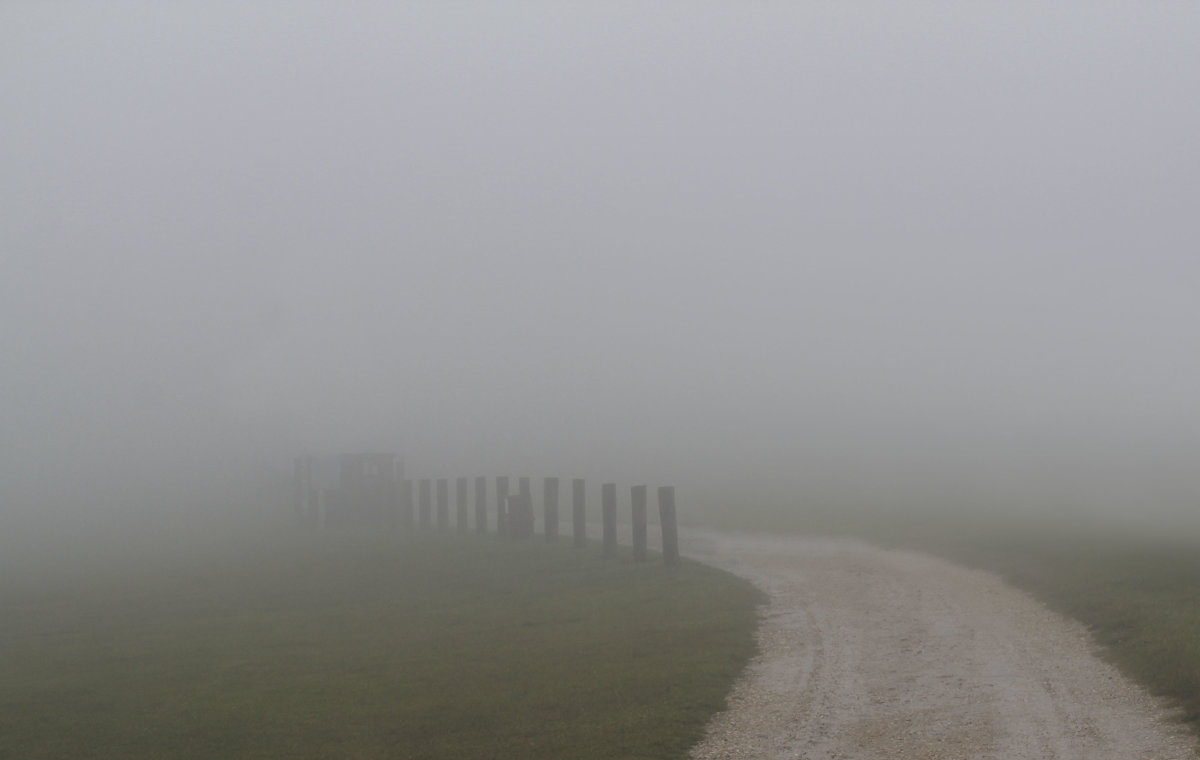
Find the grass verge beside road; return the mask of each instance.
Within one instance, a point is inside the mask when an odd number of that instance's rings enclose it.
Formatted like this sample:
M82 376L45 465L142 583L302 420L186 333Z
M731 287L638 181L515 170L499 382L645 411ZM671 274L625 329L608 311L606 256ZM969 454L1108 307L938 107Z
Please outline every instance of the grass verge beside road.
M130 552L117 556L6 565L0 579L0 758L549 758L682 758L751 656L759 593L742 580L688 560L675 567L599 559L597 550L574 550L565 545L512 544L487 536L312 536Z

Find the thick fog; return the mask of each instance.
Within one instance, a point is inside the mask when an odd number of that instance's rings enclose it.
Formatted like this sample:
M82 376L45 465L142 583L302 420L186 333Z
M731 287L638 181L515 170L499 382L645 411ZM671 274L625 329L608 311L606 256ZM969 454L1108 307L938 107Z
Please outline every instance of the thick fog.
M679 486L682 507L835 503L1084 509L1138 517L1200 513L1200 44L1200 6L1190 3L68 3L8 0L0 8L0 512L6 526L70 525L269 499L297 453L397 450L415 475L559 475Z

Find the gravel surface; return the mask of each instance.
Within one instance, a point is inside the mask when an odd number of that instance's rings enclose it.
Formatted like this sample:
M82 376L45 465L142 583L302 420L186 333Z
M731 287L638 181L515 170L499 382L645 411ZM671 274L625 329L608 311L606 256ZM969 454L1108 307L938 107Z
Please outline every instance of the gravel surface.
M1196 757L1196 741L1164 705L1099 659L1084 627L1054 612L994 576L918 553L881 549L856 540L690 532L682 536L685 554L748 578L770 595L758 636L761 651L731 695L729 709L710 722L705 739L690 753L697 760L745 758L865 759L898 758L954 758L1122 760Z

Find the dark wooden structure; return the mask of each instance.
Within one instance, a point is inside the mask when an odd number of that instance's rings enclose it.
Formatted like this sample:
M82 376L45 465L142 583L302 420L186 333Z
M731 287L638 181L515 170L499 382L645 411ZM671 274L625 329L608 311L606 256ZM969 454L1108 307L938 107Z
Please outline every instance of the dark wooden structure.
M294 469L294 491L297 517L301 524L314 527L329 526L358 526L381 527L395 525L397 518L398 483L403 479L403 462L396 454L388 452L357 452L340 454L336 459L328 456L309 455L296 458Z

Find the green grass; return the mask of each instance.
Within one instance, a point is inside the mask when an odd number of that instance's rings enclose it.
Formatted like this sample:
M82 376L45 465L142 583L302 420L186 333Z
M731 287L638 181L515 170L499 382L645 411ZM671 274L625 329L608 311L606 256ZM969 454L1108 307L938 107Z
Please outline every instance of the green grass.
M597 550L503 542L493 537L342 536L267 539L211 546L187 546L3 567L0 587L0 758L684 758L752 653L758 594L745 581L686 560L676 568L599 559Z
M1200 539L1182 534L1172 537L1092 522L1038 519L1034 517L926 510L887 513L861 508L836 510L800 509L753 513L749 516L711 515L712 522L746 529L796 531L861 536L883 545L920 549L1000 574L1013 585L1028 591L1050 606L1086 624L1108 658L1153 693L1170 698L1193 729L1200 730Z

